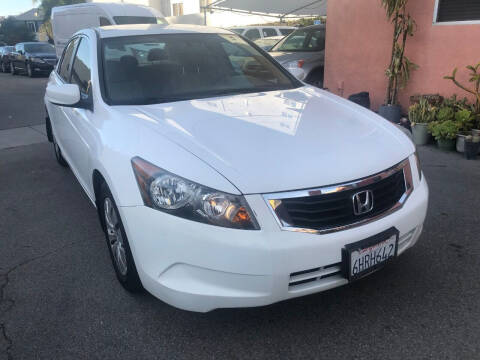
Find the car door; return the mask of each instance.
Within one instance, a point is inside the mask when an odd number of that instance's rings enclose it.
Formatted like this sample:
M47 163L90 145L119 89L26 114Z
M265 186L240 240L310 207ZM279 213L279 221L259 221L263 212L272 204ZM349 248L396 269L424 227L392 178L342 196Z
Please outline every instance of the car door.
M67 155L71 163L71 167L81 184L88 193L89 186L88 185L91 178L90 163L90 157L93 131L92 126L93 114L92 110L88 109L71 107L63 107L63 111L65 115L63 152ZM91 81L91 59L92 59L89 39L85 36L80 36L78 40L79 42L74 53L70 74L67 83L79 85L81 99L85 102L89 102L92 96Z
M12 62L15 68L18 69L23 69L23 67L21 63L22 54L24 54L24 48L23 44L20 43L15 46L15 51L12 55Z
M67 126L68 120L65 111L66 107L52 104L48 104L48 109L52 125L52 129L57 142L61 149L64 157L70 163L70 157L66 150L66 145L68 142L67 136L68 136ZM64 83L69 81L70 77L71 67L77 44L79 40L78 37L69 41L64 50L56 69L52 74L50 80L57 83Z

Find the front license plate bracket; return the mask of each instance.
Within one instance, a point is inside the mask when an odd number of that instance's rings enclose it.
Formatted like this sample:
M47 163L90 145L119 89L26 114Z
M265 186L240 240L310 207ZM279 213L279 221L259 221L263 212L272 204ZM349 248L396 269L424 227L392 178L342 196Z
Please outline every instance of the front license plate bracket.
M354 243L348 244L342 249L342 267L344 276L351 282L359 279L379 269L397 257L398 247L399 231L393 227L392 228L368 238ZM372 259L372 264L362 264L362 268L365 265L365 269L352 274L352 254L356 255L360 251L367 251L371 248L375 250L376 247L381 246L382 243L394 244L394 249L393 254L385 254L382 248L382 252L377 259ZM378 259L381 261L376 261Z

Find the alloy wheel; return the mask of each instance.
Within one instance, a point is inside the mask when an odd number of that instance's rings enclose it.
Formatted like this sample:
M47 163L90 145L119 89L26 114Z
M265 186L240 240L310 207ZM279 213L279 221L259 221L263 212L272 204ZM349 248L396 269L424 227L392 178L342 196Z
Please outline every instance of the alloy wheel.
M108 242L111 249L111 252L114 259L115 265L119 273L124 276L126 275L128 270L126 257L125 244L119 221L118 216L112 201L108 196L104 200L104 215L106 230L108 238Z

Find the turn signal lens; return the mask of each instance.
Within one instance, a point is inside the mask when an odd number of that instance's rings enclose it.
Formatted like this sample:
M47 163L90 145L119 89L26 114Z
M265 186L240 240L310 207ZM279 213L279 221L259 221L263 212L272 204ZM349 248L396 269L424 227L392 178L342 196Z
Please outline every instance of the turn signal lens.
M305 62L304 60L298 60L297 64L298 68L302 68Z

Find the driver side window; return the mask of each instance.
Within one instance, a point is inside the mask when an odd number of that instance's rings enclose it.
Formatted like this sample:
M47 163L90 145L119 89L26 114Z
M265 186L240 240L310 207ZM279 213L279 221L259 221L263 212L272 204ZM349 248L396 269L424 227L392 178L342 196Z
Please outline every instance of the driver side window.
M74 38L76 39L71 40L64 51L63 55L61 60L57 71L60 76L65 82L69 82L70 72L72 60L72 57L74 53L74 51L78 42L78 38Z
M79 45L76 52L72 67L70 83L79 85L80 92L82 97L88 97L89 91L90 91L91 81L90 52L88 38L82 37Z

